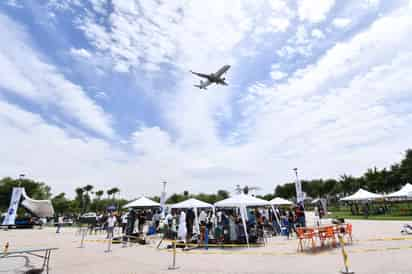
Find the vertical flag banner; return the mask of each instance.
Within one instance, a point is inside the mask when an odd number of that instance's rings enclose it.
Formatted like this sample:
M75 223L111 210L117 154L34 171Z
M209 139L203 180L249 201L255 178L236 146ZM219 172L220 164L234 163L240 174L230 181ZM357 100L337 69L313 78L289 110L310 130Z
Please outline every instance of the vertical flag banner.
M15 223L16 216L19 202L21 198L23 190L23 188L16 187L14 188L13 188L10 204L7 214L4 220L2 225L14 225Z

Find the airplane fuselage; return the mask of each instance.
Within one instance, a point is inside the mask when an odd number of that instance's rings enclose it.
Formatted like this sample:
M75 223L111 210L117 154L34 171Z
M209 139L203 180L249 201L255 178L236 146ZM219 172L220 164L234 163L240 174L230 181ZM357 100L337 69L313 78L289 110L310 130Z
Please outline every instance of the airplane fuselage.
M217 72L209 74L198 73L196 72L190 71L194 74L200 77L207 79L206 81L200 81L200 84L194 86L202 89L206 89L206 87L213 83L223 85L228 85L226 81L225 83L226 78L222 76L230 69L230 65L224 65L224 66L220 68Z

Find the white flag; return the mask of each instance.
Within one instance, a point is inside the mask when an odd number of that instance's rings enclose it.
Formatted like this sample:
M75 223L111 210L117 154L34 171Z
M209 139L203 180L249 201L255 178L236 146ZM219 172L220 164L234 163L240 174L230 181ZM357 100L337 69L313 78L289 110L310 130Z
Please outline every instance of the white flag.
M12 195L10 202L10 205L6 216L4 220L2 225L14 225L15 223L16 216L19 202L22 194L23 188L21 188L15 187L17 188L13 188Z

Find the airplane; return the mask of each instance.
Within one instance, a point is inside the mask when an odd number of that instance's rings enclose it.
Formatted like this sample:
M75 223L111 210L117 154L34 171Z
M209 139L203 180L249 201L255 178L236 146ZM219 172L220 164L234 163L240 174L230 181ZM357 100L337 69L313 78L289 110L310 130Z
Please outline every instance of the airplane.
M226 83L225 81L225 77L221 77L230 69L231 65L224 65L224 66L220 68L217 72L209 74L205 74L191 71L190 72L195 75L207 79L204 81L200 80L200 81L199 85L193 85L196 87L200 89L204 89L206 90L208 86L214 83L224 85L228 85L227 81Z

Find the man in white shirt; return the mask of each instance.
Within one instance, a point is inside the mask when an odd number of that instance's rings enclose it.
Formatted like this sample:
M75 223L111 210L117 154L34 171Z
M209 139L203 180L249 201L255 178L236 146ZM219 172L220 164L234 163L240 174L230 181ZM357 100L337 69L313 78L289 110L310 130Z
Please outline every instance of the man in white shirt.
M107 239L109 239L111 235L111 239L114 235L114 228L116 224L116 217L112 214L114 213L110 213L110 215L107 219Z
M199 215L199 222L201 225L205 225L207 222L207 215L205 211L203 210L202 210Z
M122 222L122 234L124 234L125 233L128 221L128 214L130 213L125 212L122 216L121 218Z

